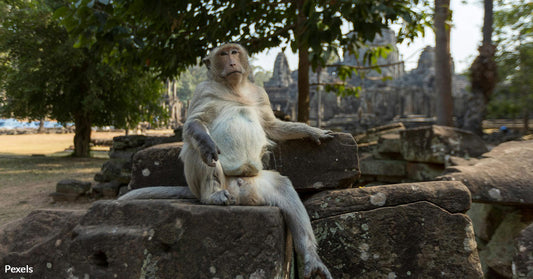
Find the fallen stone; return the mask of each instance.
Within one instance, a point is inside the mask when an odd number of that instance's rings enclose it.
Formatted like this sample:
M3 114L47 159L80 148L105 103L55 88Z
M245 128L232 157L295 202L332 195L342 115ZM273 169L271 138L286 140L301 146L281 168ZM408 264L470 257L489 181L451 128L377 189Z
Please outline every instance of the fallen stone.
M444 170L444 165L440 164L427 163L407 162L406 167L407 178L411 180L418 181L429 181L434 180L438 176L442 174Z
M335 278L353 278L354 274L362 278L482 278L483 274L477 252L474 231L470 219L464 213L470 206L470 195L468 189L459 182L422 182L326 191L314 195L304 203L312 219L312 224L318 241L319 253Z
M184 143L180 142L178 143L171 143L156 145L142 150L136 153L133 158L132 175L129 185L130 189L134 189L152 186L187 186L183 170L183 162L178 158L183 144Z
M208 206L169 200L136 200L132 201L96 201L84 216L78 212L57 213L46 211L35 212L19 223L10 226L0 232L0 263L2 267L7 264L16 265L27 265L33 267L31 278L220 278L284 278L290 267L292 249L287 250L285 225L280 211L277 207Z
M32 266L35 274L24 274L31 278L69 278L66 275L66 269L60 273L55 270L61 262L68 260L63 253L66 253L71 242L71 234L73 229L79 222L86 211L76 210L36 210L24 218L7 224L0 227L0 266L5 267L5 265L18 266ZM24 277L16 274L12 274L14 278ZM3 269L1 274L5 274Z
M319 145L307 139L291 140L279 143L264 159L266 169L273 169L288 177L298 191L308 192L323 189L345 188L351 186L359 174L357 151L357 145L351 134L341 133L335 133L333 139L326 141ZM183 143L169 143L171 144L156 145L138 152L134 157L133 164L132 178L129 187L133 189L154 186L187 186L183 170L183 165L178 156Z
M114 198L118 195L119 189L122 185L120 181L114 180L115 181L100 183L96 185L92 188L94 193L100 195L104 197Z
M79 181L80 180L70 179L64 179L59 181L56 185L56 192L60 193L69 194L74 194L81 195L86 193L90 190L91 186L91 182Z
M291 140L279 143L276 146L272 151L273 155L266 169L273 169L278 171L289 178L297 191L302 192L311 192L325 189L346 188L351 186L360 175L357 148L357 144L352 135L345 133L334 133L334 138L323 142L319 145L308 139Z
M522 215L518 209L505 215L501 223L495 231L490 240L484 248L478 252L483 263L493 272L497 273L500 278L513 278L512 264L513 258L516 252L515 247L515 239L524 228L528 225L522 221Z
M318 251L334 278L480 278L484 278L477 252L473 228L469 218L465 214L451 213L430 202L421 201L408 204L351 212L315 220L312 223L318 242Z
M400 160L382 160L376 159L371 156L366 157L362 157L360 164L361 175L386 176L392 176L405 177L407 172L406 171L406 161Z
M488 150L480 137L468 131L444 126L431 125L431 126L409 129L400 132L401 144L401 153L404 159L408 161L435 163L444 164L447 156L477 157L488 151Z
M483 154L483 158L479 159L472 165L465 165L453 166L446 169L443 175L437 178L443 180L453 180L460 181L468 187L472 194L473 202L490 203L509 205L533 206L533 172L530 167L533 166L533 141L517 141L504 143L493 148L490 152Z
M325 191L319 193L312 196L304 202L307 210L312 219L321 219L352 212L375 209L382 207L392 207L404 204L419 202L429 202L451 213L465 213L470 207L470 193L466 187L461 183L456 181L433 181L429 182L393 184L378 186Z
M532 261L533 249L533 224L531 224L520 232L518 236L515 241L515 250L516 252L513 258L513 266L512 273L513 278L522 279L533 278L533 265Z
M401 159L401 147L400 136L398 132L397 133L385 134L380 136L378 140L374 154L374 157L381 159Z
M54 202L72 202L77 200L80 196L79 194L75 193L64 193L52 192L54 193L50 193L50 195L52 198Z

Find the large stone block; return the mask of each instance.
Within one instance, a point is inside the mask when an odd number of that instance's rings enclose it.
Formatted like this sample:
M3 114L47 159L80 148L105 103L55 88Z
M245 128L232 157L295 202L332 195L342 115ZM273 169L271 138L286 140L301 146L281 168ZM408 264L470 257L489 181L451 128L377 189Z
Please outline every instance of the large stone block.
M361 160L360 165L361 175L382 176L386 176L405 177L407 173L406 168L406 161L400 160L381 160L368 156Z
M359 174L359 168L357 152L357 144L351 135L344 133L335 133L333 139L326 141L319 145L307 139L293 140L278 143L265 159L265 169L273 169L288 177L298 191L314 191L321 189L345 188L351 186ZM133 164L132 179L129 186L133 189L152 186L186 186L182 163L178 156L183 143L169 143L171 144L156 145L138 152L134 155Z
M325 141L322 144L318 145L308 139L291 140L279 143L272 151L273 155L267 168L276 170L290 179L297 191L315 191L321 189L349 188L360 175L357 148L357 144L352 136L346 133L335 133L333 139Z
M17 225L0 231L0 265L33 266L33 274L24 274L24 278L126 278L195 278L284 278L290 265L291 251L286 249L286 231L280 210L274 207L208 206L169 200L138 200L134 201L97 201L81 219L77 214L64 215L61 219L49 213L24 221Z
M515 242L515 249L516 253L513 257L513 261L514 269L512 269L513 274L513 278L522 279L533 278L533 224L531 224L527 227L521 231Z
M438 178L444 180L453 180L460 181L468 187L472 194L472 198L474 202L501 204L508 205L533 206L533 141L521 141L507 142L493 148L490 152L483 154L483 158L476 161L472 164L453 166L446 169L444 175Z
M304 203L313 219L312 224L318 239L319 253L335 278L482 278L483 274L477 253L473 227L469 218L463 212L467 210L470 204L470 196L466 187L460 183L425 182L328 191L317 194Z
M132 177L129 185L131 189L153 186L187 186L183 169L183 162L178 158L183 144L182 142L177 142L175 143L169 143L152 146L136 153L133 158L132 173Z
M401 153L405 160L410 161L424 162L444 164L447 156L477 157L488 151L480 137L468 131L444 126L431 125L431 126L409 129L400 132L401 144Z

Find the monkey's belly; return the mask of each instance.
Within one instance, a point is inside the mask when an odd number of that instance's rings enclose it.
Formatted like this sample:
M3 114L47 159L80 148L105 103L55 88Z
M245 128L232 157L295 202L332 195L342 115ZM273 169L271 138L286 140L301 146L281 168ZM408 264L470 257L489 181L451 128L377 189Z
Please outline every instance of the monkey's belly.
M223 110L212 124L211 130L211 135L221 152L219 159L224 172L227 176L255 176L262 168L261 157L264 149L268 142L266 135L260 123L259 118L252 108L242 107L238 108Z

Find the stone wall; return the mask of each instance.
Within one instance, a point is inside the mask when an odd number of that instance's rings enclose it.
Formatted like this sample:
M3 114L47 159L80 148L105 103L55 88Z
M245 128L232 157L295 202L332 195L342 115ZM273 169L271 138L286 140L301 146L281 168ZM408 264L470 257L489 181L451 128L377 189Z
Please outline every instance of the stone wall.
M361 144L360 157L361 178L358 184L369 186L385 184L418 181L432 181L443 172L451 157L476 158L488 151L482 139L468 131L435 125L406 129L401 123L371 130L357 138Z

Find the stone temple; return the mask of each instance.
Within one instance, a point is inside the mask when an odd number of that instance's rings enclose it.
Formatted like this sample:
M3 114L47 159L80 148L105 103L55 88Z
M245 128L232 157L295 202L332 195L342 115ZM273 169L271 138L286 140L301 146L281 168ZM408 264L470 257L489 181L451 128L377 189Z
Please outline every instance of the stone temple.
M373 70L365 70L364 77L355 74L348 82L349 85L362 87L359 97L339 97L332 92L321 90L317 93L317 86L311 86L310 95L310 113L311 125L318 126L318 121L322 128L359 134L370 128L396 122L401 122L408 127L420 124L429 124L435 121L436 96L435 85L434 48L427 46L420 55L417 68L406 72L398 51L396 47L396 38L393 31L386 29L369 45L392 45L393 49L386 58L380 58L377 64L390 66L382 67L381 74ZM290 71L285 53L279 53L276 58L272 78L263 84L274 109L289 115L292 120L296 120L297 104L297 81L298 71ZM468 81L465 76L453 75L452 80L452 93L454 100L454 115L458 123L464 114L466 101L471 93L467 91ZM330 83L338 80L334 66L320 72L320 83ZM357 59L354 55L347 54L339 64L357 66L365 65L361 58ZM317 83L317 73L310 71L310 84ZM317 118L319 102L320 104L320 122Z

